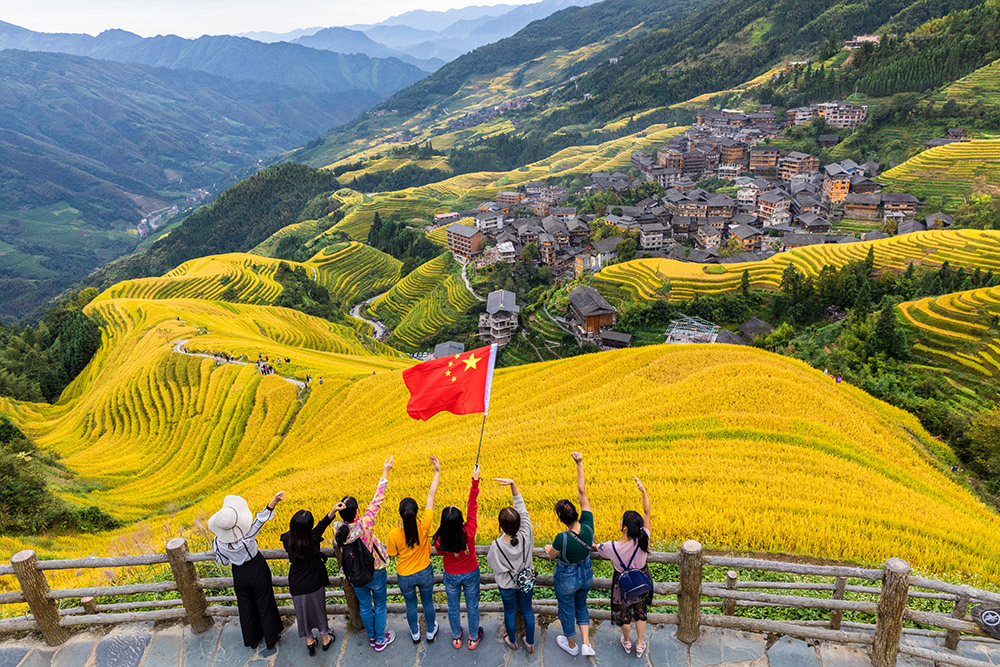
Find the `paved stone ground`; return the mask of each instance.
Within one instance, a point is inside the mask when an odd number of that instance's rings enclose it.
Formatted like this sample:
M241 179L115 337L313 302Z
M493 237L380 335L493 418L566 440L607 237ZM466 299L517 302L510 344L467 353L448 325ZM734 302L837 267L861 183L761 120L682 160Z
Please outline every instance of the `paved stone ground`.
M207 632L196 636L184 625L153 628L152 624L121 625L105 633L94 631L81 632L59 648L51 648L33 639L0 641L0 667L292 667L303 665L322 667L376 667L386 665L412 665L416 667L480 666L485 667L568 667L573 665L678 667L870 667L865 648L821 643L816 645L785 637L768 644L765 636L704 627L701 638L689 648L675 639L675 626L654 626L648 632L649 650L641 661L623 651L618 630L606 622L597 625L593 638L596 658L571 657L557 646L558 625L538 626L535 653L531 656L522 649L512 653L501 644L502 617L490 613L481 620L487 636L475 652L452 648L448 631L443 627L435 644L412 645L404 617L391 614L388 626L397 632L397 640L382 653L371 651L364 633L346 633L343 619L336 619L332 627L338 637L329 651L311 658L292 626L274 650L244 648L236 619L220 622ZM1000 666L1000 644L962 642L960 655ZM899 667L934 667L927 661L900 657ZM935 646L929 638L908 637L907 643L930 648Z

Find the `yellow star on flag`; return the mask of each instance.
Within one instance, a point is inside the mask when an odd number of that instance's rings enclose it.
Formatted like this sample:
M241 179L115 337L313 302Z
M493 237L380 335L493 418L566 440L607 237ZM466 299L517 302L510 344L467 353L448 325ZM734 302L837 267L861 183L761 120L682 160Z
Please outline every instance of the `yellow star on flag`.
M448 364L449 367L453 366L454 362L453 361L449 361Z
M477 363L483 358L475 358L474 353L470 353L470 357L462 360L466 365L465 371L470 369L477 370Z
M452 375L450 370L445 372L446 377L450 377Z
M457 378L453 377L451 379L452 382L456 382L457 380Z

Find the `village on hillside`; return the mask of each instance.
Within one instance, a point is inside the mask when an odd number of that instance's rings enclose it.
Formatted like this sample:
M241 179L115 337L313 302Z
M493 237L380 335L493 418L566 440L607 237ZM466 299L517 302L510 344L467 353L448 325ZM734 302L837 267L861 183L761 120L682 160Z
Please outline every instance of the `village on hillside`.
M542 181L529 182L514 190L501 191L472 210L438 214L434 226L447 228L448 247L457 260L479 268L522 260L550 268L553 279L573 281L616 263L638 258L662 258L708 265L758 261L784 251L811 245L855 243L950 226L953 219L941 211L918 218L921 202L911 194L883 191L877 163L845 159L823 165L817 156L768 144L791 128L819 122L831 130L853 130L867 121L867 107L836 100L783 111L761 104L754 111L705 109L697 112L697 123L659 148L655 154L633 152L629 172L591 173L589 184L577 192ZM631 335L613 330L617 312L594 288L581 284L572 291L566 327L581 344L589 342L608 350L632 345ZM480 339L503 346L510 342L518 329L518 309L514 293L501 291L489 294L486 313L480 316ZM750 341L752 335L743 336L691 318L681 318L663 334L667 343ZM581 204L597 194L622 204L608 204L599 213L583 213ZM946 136L929 142L935 144L969 140L964 130L951 127ZM834 146L842 140L841 134L819 134L819 146ZM743 327L757 334L768 332L768 323L746 322Z

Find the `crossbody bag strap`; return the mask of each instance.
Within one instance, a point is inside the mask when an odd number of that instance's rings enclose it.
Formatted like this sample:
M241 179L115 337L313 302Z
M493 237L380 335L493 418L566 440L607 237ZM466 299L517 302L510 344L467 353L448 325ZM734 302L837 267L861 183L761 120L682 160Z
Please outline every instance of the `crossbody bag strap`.
M507 563L512 573L517 571L516 570L509 559L506 555L499 543L501 541L498 539L494 541L497 546L499 552L504 559Z

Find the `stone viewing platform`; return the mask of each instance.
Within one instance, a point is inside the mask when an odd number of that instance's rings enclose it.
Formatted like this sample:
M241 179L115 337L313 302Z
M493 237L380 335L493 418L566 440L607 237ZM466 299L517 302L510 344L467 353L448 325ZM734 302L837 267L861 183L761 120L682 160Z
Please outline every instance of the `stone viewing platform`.
M890 557L880 569L707 554L697 541L685 541L677 552L650 552L648 562L665 567L666 580L654 576L647 654L640 660L622 650L619 630L610 623L609 579L594 578L588 602L595 658L570 656L557 645L556 604L545 592L553 586L553 576L540 572L533 606L538 622L535 654L508 650L501 641L501 604L487 599L480 603L485 638L476 651L453 648L445 631L431 644L412 645L400 603L389 601L389 627L396 631L396 641L380 654L372 649L361 632L357 598L350 583L335 576L326 591L326 613L338 637L331 651L311 657L297 632L287 630L275 650L244 648L236 616L232 577L207 577L195 566L215 560L214 552L190 553L183 538L169 540L164 553L117 557L40 560L32 550L21 551L0 567L0 577L20 588L0 594L0 605L18 605L0 624L0 667L74 666L140 667L222 665L227 667L317 664L326 665L499 665L640 664L669 667L792 667L919 666L989 667L1000 664L1000 642L978 625L977 616L1000 618L1000 593L911 575L908 562ZM74 588L50 588L47 572L128 567L140 572L148 566L158 567L163 580ZM288 603L288 576L271 576L286 629L294 623L295 609ZM288 560L283 549L265 549L260 552L267 561ZM482 591L497 589L493 573L482 574ZM396 575L388 575L390 600L400 594ZM435 576L435 593L444 593L440 575ZM538 566L542 565L542 549L534 550ZM337 549L324 549L328 556L339 558Z
M445 629L434 643L415 646L410 642L404 615L390 613L387 626L397 632L397 640L382 653L371 651L365 633L347 633L343 617L333 617L331 627L338 637L329 652L310 657L292 622L275 649L268 651L262 646L256 651L243 646L237 621L233 619L214 624L208 631L197 635L182 623L155 629L151 623L124 624L105 633L92 629L78 634L57 648L33 639L0 641L0 667L294 667L305 664L320 667L379 667L387 665L439 667L477 665L495 667L646 664L656 667L870 667L869 649L861 646L807 641L717 628L702 628L700 638L689 646L675 639L676 625L651 625L648 631L649 648L642 660L625 654L618 640L620 632L607 621L597 622L592 636L597 656L590 658L569 656L556 645L559 624L551 617L539 617L536 652L528 655L523 649L511 652L502 643L502 617L498 614L484 614L481 621L487 635L476 651L452 648ZM1000 666L1000 644L965 640L953 655ZM899 667L934 667L930 660L900 656ZM914 645L933 648L933 639L917 637L907 639Z

